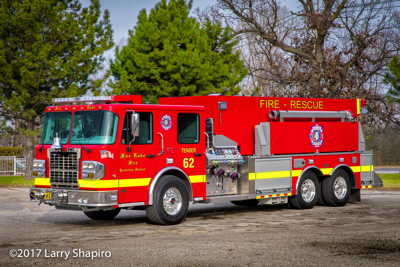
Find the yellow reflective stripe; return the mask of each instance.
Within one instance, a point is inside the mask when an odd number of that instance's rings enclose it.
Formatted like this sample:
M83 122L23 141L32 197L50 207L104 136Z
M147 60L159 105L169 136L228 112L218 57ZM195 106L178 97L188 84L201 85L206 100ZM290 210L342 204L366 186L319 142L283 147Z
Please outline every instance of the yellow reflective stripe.
M351 167L350 167L352 171L356 173L356 172L360 172L361 171L361 167L359 166L353 166Z
M299 177L302 171L303 170L292 170L292 176L295 177Z
M148 186L150 183L151 178L137 178L135 179L120 179L119 182L119 187L131 187L144 186Z
M255 173L249 173L249 180L255 180Z
M50 178L35 178L35 185L42 186L51 186L50 182Z
M357 115L361 114L360 113L360 99L356 99L357 103Z
M292 196L292 194L291 193L287 193L285 194L280 194L268 195L260 196L256 196L256 199L269 198L279 197Z
M80 180L82 179L78 180L79 187L90 188L118 188L118 180L93 180L95 181L89 180Z
M275 172L266 172L256 173L256 179L266 179L281 178L290 177L290 171L279 171Z
M331 173L333 169L334 168L322 168L320 169L324 175L328 175L331 174Z
M374 167L375 166L371 165L371 171L374 171Z
M189 176L190 182L193 183L201 183L205 182L205 180L206 176L204 175L192 175L194 176Z
M369 165L365 166L361 166L361 172L370 172L371 170L371 166Z

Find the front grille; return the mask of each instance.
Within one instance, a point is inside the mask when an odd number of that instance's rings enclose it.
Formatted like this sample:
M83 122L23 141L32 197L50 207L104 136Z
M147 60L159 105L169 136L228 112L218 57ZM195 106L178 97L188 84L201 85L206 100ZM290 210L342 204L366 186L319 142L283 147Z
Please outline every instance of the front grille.
M57 188L78 188L79 161L79 157L77 151L71 151L65 152L57 151L55 152L50 152L50 180L52 187Z

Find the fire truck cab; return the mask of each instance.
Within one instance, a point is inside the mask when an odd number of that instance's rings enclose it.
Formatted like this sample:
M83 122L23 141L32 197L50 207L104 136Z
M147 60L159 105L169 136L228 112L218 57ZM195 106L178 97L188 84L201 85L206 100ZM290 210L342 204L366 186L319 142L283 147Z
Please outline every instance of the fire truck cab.
M31 201L53 205L58 208L83 210L86 215L93 219L112 219L123 209L145 208L148 218L156 224L177 224L185 219L189 202L202 203L229 201L237 205L278 204L290 203L292 207L300 209L312 208L318 203L323 205L343 206L351 199L360 201L360 188L371 188L379 179L373 171L371 152L365 151L365 144L358 116L364 113L365 104L362 100L277 98L233 96L208 96L161 98L158 105L141 104L141 96L102 96L93 97L53 99L56 105L46 108L43 127L33 166L35 185L30 191Z

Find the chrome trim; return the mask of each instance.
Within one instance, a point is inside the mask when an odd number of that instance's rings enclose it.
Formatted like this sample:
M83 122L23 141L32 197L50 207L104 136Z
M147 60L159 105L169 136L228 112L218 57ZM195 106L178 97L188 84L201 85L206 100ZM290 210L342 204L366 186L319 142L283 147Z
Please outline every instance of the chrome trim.
M208 152L210 150L209 145L209 139L210 139L208 134L206 132L202 133L205 134L207 138L206 140L207 144L207 148L206 152Z
M179 168L175 167L165 167L165 168L159 171L152 180L149 190L149 196L148 205L152 205L153 203L153 195L155 187L156 184L160 177L166 172L171 170L175 170L181 172L185 177L190 185L190 189L189 196L191 199L193 195L192 191L193 192L192 186L190 180L184 171Z
M163 197L163 204L164 210L167 214L172 216L176 215L180 211L182 207L182 203L183 199L181 194L179 190L174 187L170 187L172 188L167 189Z
M164 150L164 139L163 135L159 132L156 133L161 136L161 152L157 155L163 155L165 153Z
M30 188L30 197L32 202L37 201L50 205L76 206L81 207L109 207L113 206L118 205L118 200L114 201L110 201L110 195L118 195L118 190L106 191L95 191L73 190L58 189L44 188ZM79 197L82 201L84 198L88 198L88 203L79 203L78 201ZM45 199L46 195L46 192L51 192L51 199Z
M119 204L120 209L121 208L130 207L140 206L144 206L145 204L145 202L135 202L131 203L127 203Z

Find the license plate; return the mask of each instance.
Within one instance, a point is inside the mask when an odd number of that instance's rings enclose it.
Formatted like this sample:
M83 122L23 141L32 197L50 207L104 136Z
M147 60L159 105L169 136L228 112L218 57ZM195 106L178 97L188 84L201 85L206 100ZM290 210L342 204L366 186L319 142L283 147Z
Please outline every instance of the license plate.
M44 193L44 200L51 200L52 199L52 195L51 191L47 191L45 192Z

